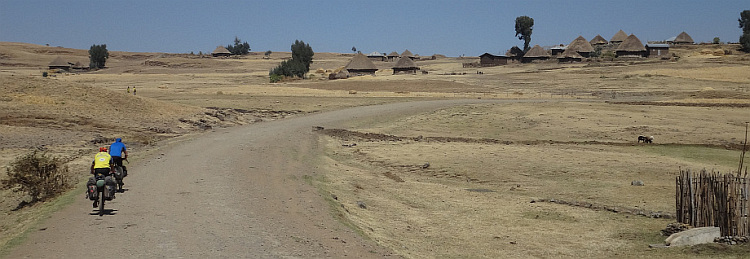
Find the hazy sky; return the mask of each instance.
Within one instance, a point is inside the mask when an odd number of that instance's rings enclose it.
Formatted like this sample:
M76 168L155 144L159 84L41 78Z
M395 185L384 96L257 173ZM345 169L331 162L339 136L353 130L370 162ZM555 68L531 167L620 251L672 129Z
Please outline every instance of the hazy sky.
M644 42L666 39L685 31L697 42L710 42L716 36L723 41L737 42L741 34L738 21L741 11L750 9L750 0L723 0L707 1L685 0L629 0L509 1L458 0L452 1L386 1L370 0L324 1L301 0L297 1L273 0L242 1L236 0L217 1L203 0L72 0L68 1L0 0L0 41L21 42L86 49L95 44L107 44L109 51L166 52L172 53L211 52L219 45L231 44L235 36L250 44L252 51L290 51L290 45L297 39L305 41L317 52L350 52L353 46L364 53L396 51L400 53L407 49L418 55L444 54L450 56L476 56L485 52L500 53L515 45L522 46L524 42L515 38L515 17L525 15L533 18L535 22L531 45L549 46L569 42L581 34L588 40L599 34L608 40L620 29L637 36Z

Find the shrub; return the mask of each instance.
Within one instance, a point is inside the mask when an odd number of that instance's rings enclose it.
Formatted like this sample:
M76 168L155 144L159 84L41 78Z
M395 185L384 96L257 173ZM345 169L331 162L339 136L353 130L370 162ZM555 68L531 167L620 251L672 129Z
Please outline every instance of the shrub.
M275 83L281 81L283 79L283 75L275 74L270 74L270 81L271 83Z
M42 201L52 198L63 192L71 186L69 179L68 168L61 158L49 156L45 153L40 153L36 151L17 157L6 170L9 178L2 180L1 185L3 189L9 189L15 192L23 192L32 197L31 203Z
M607 51L601 54L602 59L603 58L608 58L613 59L617 56L616 55L613 51Z
M48 77L48 72L46 71L42 73L43 78L44 77Z
M248 54L251 49L250 48L249 44L246 42L242 43L240 39L236 37L235 36L234 45L228 45L226 46L227 50L231 52L233 56L234 55L244 55Z

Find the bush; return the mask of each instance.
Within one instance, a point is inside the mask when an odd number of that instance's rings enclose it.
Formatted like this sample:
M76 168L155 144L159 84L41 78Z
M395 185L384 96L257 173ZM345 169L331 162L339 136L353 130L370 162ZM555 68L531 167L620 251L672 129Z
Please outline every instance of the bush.
M9 178L1 181L3 189L9 189L15 192L23 192L29 195L32 199L31 203L42 201L52 198L63 192L71 186L68 173L68 167L64 163L61 158L48 156L46 153L39 153L36 150L28 154L16 158L6 170Z
M616 55L615 52L611 51L605 51L607 52L602 53L600 57L604 58L613 59L617 56Z
M278 82L279 78L274 76L296 77L303 78L309 70L309 66L313 61L314 52L310 46L302 41L296 40L294 44L291 46L292 54L292 58L288 60L283 61L276 67L269 72L269 76L271 76L271 82Z
M48 72L46 71L42 73L43 78L44 77L48 77Z
M251 49L250 48L249 44L246 42L242 43L240 39L236 37L235 36L234 45L228 45L226 46L227 50L231 52L233 56L234 55L244 55L248 54Z
M281 81L283 78L283 76L278 74L271 74L270 77L270 81L271 83L275 83Z

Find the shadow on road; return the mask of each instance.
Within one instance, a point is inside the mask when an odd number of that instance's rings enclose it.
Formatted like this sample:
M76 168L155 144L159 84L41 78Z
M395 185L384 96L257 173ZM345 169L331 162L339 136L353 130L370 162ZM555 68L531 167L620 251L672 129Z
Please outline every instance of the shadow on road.
M114 209L104 209L104 211L103 215L116 215L118 210ZM98 209L94 209L93 211L89 213L89 215L93 215L97 216L99 215L99 211Z

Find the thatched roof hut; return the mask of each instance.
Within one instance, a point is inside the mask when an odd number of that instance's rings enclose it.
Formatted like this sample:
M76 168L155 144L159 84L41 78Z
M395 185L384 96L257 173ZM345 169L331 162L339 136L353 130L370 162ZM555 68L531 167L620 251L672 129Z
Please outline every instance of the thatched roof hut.
M642 43L635 35L631 34L620 44L616 50L617 57L644 57L646 54L646 49Z
M231 56L231 52L224 47L223 46L219 46L211 53L213 57L217 57L222 56L226 57Z
M506 58L507 57L512 61L520 61L522 58L524 54L522 50L519 47L515 46L511 48L505 53Z
M400 57L402 58L407 57L413 59L414 59L414 54L413 54L407 49L402 53L401 53Z
M393 74L402 73L407 73L416 74L416 71L420 69L419 68L413 60L409 58L400 58L397 62L393 68Z
M573 49L569 48L557 57L559 62L581 62L583 58L583 56Z
M607 45L609 42L600 35L596 35L589 43L592 45Z
M623 42L628 36L624 31L620 30L610 39L610 43L616 44L619 43Z
M71 65L67 62L62 59L62 57L58 56L52 61L48 64L49 69L62 69L66 70L70 69Z
M396 61L400 55L399 53L398 55L398 53L394 51L392 52L386 56L388 61Z
M581 56L585 57L589 57L590 53L594 52L594 48L592 46L584 37L580 36L579 36L570 43L566 49L567 50L572 50L578 52Z
M349 62L344 68L352 75L365 75L367 74L374 75L377 70L378 70L372 61L368 59L365 55L361 54L356 54Z
M88 63L77 61L72 67L73 69L88 70L90 68Z
M538 45L533 46L528 52L526 52L522 58L522 62L530 62L542 60L546 60L550 58L550 54L540 46Z
M673 43L676 44L693 44L694 42L691 36L686 33L684 31L678 35L674 40Z

